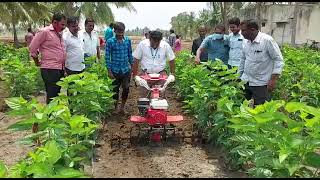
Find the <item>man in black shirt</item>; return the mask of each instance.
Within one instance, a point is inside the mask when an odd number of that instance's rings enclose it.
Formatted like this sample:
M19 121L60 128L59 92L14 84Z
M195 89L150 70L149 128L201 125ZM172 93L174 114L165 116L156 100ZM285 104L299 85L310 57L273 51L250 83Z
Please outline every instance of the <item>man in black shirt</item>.
M204 40L207 33L207 30L205 26L201 26L198 28L198 32L200 37L196 39L193 40L192 48L192 52L191 53L196 56L196 53L202 42ZM206 62L208 59L208 55L206 51L204 52L202 52L200 57L200 61L202 62Z

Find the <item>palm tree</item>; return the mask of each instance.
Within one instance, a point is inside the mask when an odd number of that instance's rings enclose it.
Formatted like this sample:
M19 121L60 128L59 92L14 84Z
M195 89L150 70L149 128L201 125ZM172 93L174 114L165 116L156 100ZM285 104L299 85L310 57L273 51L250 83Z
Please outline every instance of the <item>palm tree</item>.
M188 14L188 21L189 31L189 35L190 39L192 39L195 31L195 16L194 12L191 12L189 16Z
M48 10L49 10L45 3L41 2L3 2L5 3L0 3L0 12L6 12L4 13L0 13L0 23L4 24L7 28L11 26L13 31L14 41L15 48L16 47L18 47L19 41L18 43L17 30L17 25L22 22L31 22L34 20L36 20L41 17L47 17L49 12Z
M244 7L246 3L240 2L210 2L207 4L210 9L212 12L212 14L215 14L216 18L216 21L221 22L223 23L227 30L227 22L228 18L240 16L240 10ZM211 16L213 17L215 16ZM217 16L218 15L220 16Z
M118 8L125 8L129 10L129 11L133 11L136 12L136 10L130 2L58 2L60 3L55 3L56 5L55 4L54 10L62 13L67 16L76 15L78 16L83 15L88 18L93 18L97 24L106 24L111 22L114 21L114 16L110 7L110 5L114 5Z

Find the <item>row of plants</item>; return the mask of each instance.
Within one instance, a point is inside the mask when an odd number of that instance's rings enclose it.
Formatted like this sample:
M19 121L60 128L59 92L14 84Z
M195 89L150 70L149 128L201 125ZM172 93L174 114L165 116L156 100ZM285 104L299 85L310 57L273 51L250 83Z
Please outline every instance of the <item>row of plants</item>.
M5 83L1 83L9 97L16 97L21 96L28 99L33 95L38 94L42 90L44 90L44 85L41 76L40 72L31 59L27 48L22 48L16 49L9 45L5 45L1 43L0 46L0 81L3 81Z
M204 130L205 134L211 142L220 147L226 152L225 157L230 168L235 170L244 169L250 176L257 177L319 177L318 171L320 167L320 156L317 152L320 146L319 127L320 116L319 115L320 109L314 106L312 99L304 101L289 98L282 100L275 100L280 96L275 96L273 101L251 108L249 101L245 100L243 93L244 83L239 80L239 76L236 68L229 69L220 61L209 62L201 65L194 65L192 56L187 52L181 52L176 59L176 88L179 94L184 100L186 112L190 113L196 117L199 128ZM281 79L286 78L288 70L291 65L291 58L285 57L286 64L284 74ZM281 90L285 80L281 80L277 87Z
M285 67L281 76L278 82L278 87L273 95L277 99L282 99L286 101L291 101L304 102L311 106L320 107L320 52L314 50L303 48L294 48L289 46L285 46L282 48L282 52L285 62Z
M37 147L24 158L14 165L8 168L0 161L0 177L40 178L46 177L49 178L66 178L89 177L85 172L84 165L92 165L92 160L100 122L107 116L113 103L112 94L112 80L106 76L101 78L99 73L106 71L106 66L101 62L99 63L91 64L91 66L87 71L80 74L71 75L61 79L58 83L62 88L61 93L56 97L47 105L42 104L33 99L28 101L22 97L15 97L7 99L6 103L12 109L6 114L20 117L22 120L10 126L9 129L15 131L31 130L32 124L37 123L39 126L38 132L27 136L20 140L20 143L28 144L32 144L37 140L41 142L41 146Z

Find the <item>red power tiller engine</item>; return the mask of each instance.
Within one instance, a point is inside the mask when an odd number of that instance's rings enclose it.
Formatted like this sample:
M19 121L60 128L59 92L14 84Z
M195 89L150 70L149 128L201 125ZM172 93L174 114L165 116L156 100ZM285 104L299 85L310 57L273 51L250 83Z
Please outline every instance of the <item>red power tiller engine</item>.
M130 134L130 140L138 139L142 137L141 131L148 132L145 134L145 140L153 141L158 142L162 139L166 140L167 132L172 130L175 135L175 129L173 124L182 121L183 119L182 115L174 116L168 116L167 111L169 106L167 100L160 97L160 93L165 91L166 86L170 83L174 81L174 77L172 76L168 78L168 76L160 74L145 74L139 77L139 80L144 83L139 83L139 85L145 87L150 92L147 98L139 98L138 102L139 116L131 116L130 121L137 125L131 129ZM159 85L154 85L151 89L148 85L148 82L153 83L160 81L166 81L162 87ZM146 126L143 128L140 126Z

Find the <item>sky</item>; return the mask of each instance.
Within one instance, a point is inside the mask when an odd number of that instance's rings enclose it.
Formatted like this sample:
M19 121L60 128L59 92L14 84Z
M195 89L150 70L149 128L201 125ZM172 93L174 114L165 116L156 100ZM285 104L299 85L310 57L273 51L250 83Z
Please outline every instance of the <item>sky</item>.
M170 22L172 17L177 15L183 12L189 12L193 11L197 15L200 10L207 8L207 2L132 2L132 4L138 12L131 12L123 7L118 9L114 6L110 6L114 14L115 21L119 21L124 23L127 29L134 29L137 27L142 28L147 27L153 30L159 28L165 30L169 30L171 27Z

